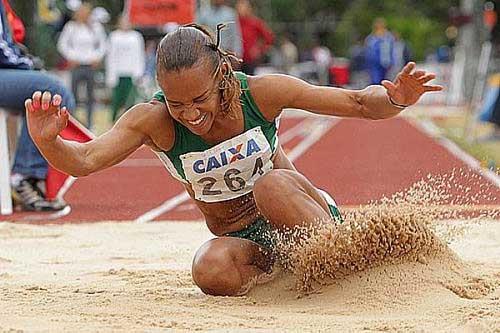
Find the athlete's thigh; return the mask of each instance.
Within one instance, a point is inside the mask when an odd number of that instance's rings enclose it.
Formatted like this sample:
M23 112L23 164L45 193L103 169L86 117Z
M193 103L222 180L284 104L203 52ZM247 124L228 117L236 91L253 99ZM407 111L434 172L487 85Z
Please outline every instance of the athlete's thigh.
M306 194L309 198L315 202L328 214L330 212L328 203L323 193L312 184L310 180L296 170L282 169L274 169L269 172L258 180L254 189L254 195L260 195L264 201L269 201L270 203L279 196L289 197L296 191L300 191Z

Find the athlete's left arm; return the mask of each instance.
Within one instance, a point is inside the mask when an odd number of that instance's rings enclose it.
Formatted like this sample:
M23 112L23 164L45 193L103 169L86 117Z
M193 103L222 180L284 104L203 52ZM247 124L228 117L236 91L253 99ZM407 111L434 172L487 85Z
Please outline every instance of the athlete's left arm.
M284 108L294 108L306 110L319 114L370 119L383 119L393 117L399 113L407 106L415 104L424 93L432 91L441 91L443 86L428 84L436 75L420 70L416 70L416 64L411 62L406 65L393 82L385 80L381 85L373 85L361 90L351 90L339 88L311 85L299 79L284 75L268 75L255 82L255 100L261 107L267 119L275 119ZM251 85L252 93L254 90Z

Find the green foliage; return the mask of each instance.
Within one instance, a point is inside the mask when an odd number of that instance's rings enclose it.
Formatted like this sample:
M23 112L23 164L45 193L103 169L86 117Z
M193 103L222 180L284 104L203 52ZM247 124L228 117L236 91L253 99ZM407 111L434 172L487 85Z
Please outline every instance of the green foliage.
M429 0L420 2L395 0L377 2L365 0L358 1L345 12L335 33L336 49L345 53L348 49L349 45L358 39L364 38L370 33L373 20L377 17L384 17L387 21L389 29L399 32L402 37L408 42L413 52L414 56L417 60L422 60L427 52L446 42L445 31L447 24L447 8L454 4L454 1L434 1L434 8Z
M271 26L278 28L279 33L283 25L276 22L305 21L317 21L322 17L334 14L337 23L334 29L327 30L327 36L323 39L336 55L344 56L348 55L349 48L357 41L362 40L370 33L373 20L377 17L383 17L387 20L389 28L399 32L404 39L408 41L417 60L421 60L427 52L446 42L445 31L448 21L448 11L451 6L458 6L458 0L385 0L381 1L365 0L346 1L342 0L270 0L268 4L272 6L272 17L269 18ZM304 40L315 36L305 36L305 38L298 38L299 43L303 44ZM315 33L310 29L304 29L306 34Z
M446 26L438 22L422 16L415 16L406 18L394 17L389 20L389 27L393 30L399 32L402 38L409 42L413 55L416 60L422 60L425 56L425 55L434 50L439 46L446 43L445 31Z
M416 59L421 60L428 51L446 42L445 31L448 21L448 11L451 6L458 6L460 0L299 0L254 0L254 6L258 15L264 18L278 35L286 32L294 35L301 48L309 47L317 37L321 35L321 40L338 56L347 56L349 49L357 40L362 40L370 33L373 20L377 17L385 17L390 28L401 33L403 38L409 42ZM27 42L42 53L39 47L35 47L30 41L40 40L37 34L48 35L45 31L33 28L33 15L36 8L36 0L10 0L26 22L31 31ZM116 18L123 10L125 0L89 0L93 5L105 7L110 12L112 19L110 24L116 23ZM48 58L53 59L53 55L47 54ZM44 43L49 42L43 37Z

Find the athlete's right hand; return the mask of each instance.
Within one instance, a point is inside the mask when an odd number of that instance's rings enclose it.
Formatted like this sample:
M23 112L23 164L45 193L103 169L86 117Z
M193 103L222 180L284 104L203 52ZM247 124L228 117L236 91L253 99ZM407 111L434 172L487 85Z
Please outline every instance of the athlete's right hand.
M56 94L52 97L51 93L47 91L44 92L36 91L33 95L31 99L27 99L25 102L26 113L29 132L35 142L47 142L54 141L59 134L67 125L69 117L69 113L65 107L61 108L62 97Z

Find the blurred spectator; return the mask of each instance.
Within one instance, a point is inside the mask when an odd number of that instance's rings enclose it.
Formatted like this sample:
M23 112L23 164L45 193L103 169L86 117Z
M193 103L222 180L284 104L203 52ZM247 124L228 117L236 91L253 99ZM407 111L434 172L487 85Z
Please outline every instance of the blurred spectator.
M312 57L315 63L317 68L318 80L318 84L323 85L328 85L330 80L329 79L329 69L332 64L333 58L330 49L320 43L319 39L315 41L314 46L311 51Z
M156 71L156 52L157 46L158 44L156 40L149 40L146 42L145 55L145 75L146 77L154 80L155 79Z
M365 39L366 63L367 69L369 73L371 81L371 84L380 84L383 79L388 79L388 71L394 63L393 55L394 39L393 35L387 30L385 20L382 18L378 18L374 21L372 33Z
M485 122L489 122L492 116L493 110L497 99L499 95L500 87L500 73L494 73L488 78L487 83L485 90L484 96L478 115L479 120Z
M350 84L351 88L358 89L362 89L366 87L370 83L370 79L366 70L365 48L362 39L357 39L357 41L353 44L349 50L350 66L349 70L350 72Z
M253 9L249 0L238 0L236 4L236 9L240 26L243 44L243 64L242 69L246 74L253 75L255 71L255 67L260 63L270 47L273 43L274 37L273 33L267 26L263 20L255 16L253 12Z
M143 76L145 68L145 45L143 36L138 32L132 29L128 20L125 16L121 16L118 24L118 28L109 35L107 46L108 46L106 61L106 85L113 88L112 97L112 117L113 123L118 117L120 111L135 104L135 98L137 95L135 83Z
M438 47L436 51L436 58L439 63L447 63L451 61L451 54L452 52L449 46L447 45L442 45Z
M242 57L243 50L242 47L242 41L239 22L237 14L235 10L225 4L226 0L211 0L210 5L208 6L201 7L197 15L196 23L207 26L214 31L216 31L217 24L222 23L229 23L226 28L222 31L221 36L222 36L221 47L226 50L235 53L238 57Z
M297 46L286 36L283 36L281 40L280 46L281 62L282 70L286 73L290 73L293 66L298 62L299 54Z
M159 89L157 85L156 78L156 50L158 43L157 39L146 40L145 53L145 67L144 74L140 82L140 86L138 90L139 98L145 97L145 99L154 94Z
M492 43L498 46L500 43L500 23L498 22L498 18L500 15L500 4L494 4L494 8L497 18L495 21L495 24L491 27L490 36Z
M355 72L362 71L366 69L365 50L362 40L359 39L350 47L349 51L350 63L351 71Z
M101 7L96 7L92 9L90 16L90 21L93 23L99 23L104 25L105 24L109 23L111 16L107 10L105 8Z
M65 0L66 7L73 12L76 12L82 4L82 0Z
M55 78L43 72L32 70L33 62L27 55L23 54L11 35L4 4L8 0L2 0L0 4L0 85L0 107L17 112L23 112L25 100L31 97L34 92L38 90L42 91L46 90L62 96L64 104L71 110L75 107L74 98L70 92ZM48 165L34 144L28 132L26 120L24 116L21 131L17 145L12 172L13 197L15 204L20 205L23 209L33 211L54 211L63 209L67 206L63 201L48 201L45 197L45 182L47 175Z
M57 47L62 56L67 60L68 66L71 70L72 91L79 102L78 89L81 82L85 83L87 92L87 103L86 107L87 111L87 127L92 128L92 116L94 105L94 79L95 71L100 65L106 50L106 34L104 29L100 22L91 19L92 8L90 4L84 2L75 13L73 19L66 24L59 38Z
M492 134L490 135L488 139L495 140L500 140L500 98L497 97L493 108L491 117L489 121L494 124L494 130Z
M407 63L412 60L412 53L410 48L406 41L402 38L398 32L393 31L394 40L393 51L393 64L390 69L388 76L390 79L394 79L396 76L404 66Z

